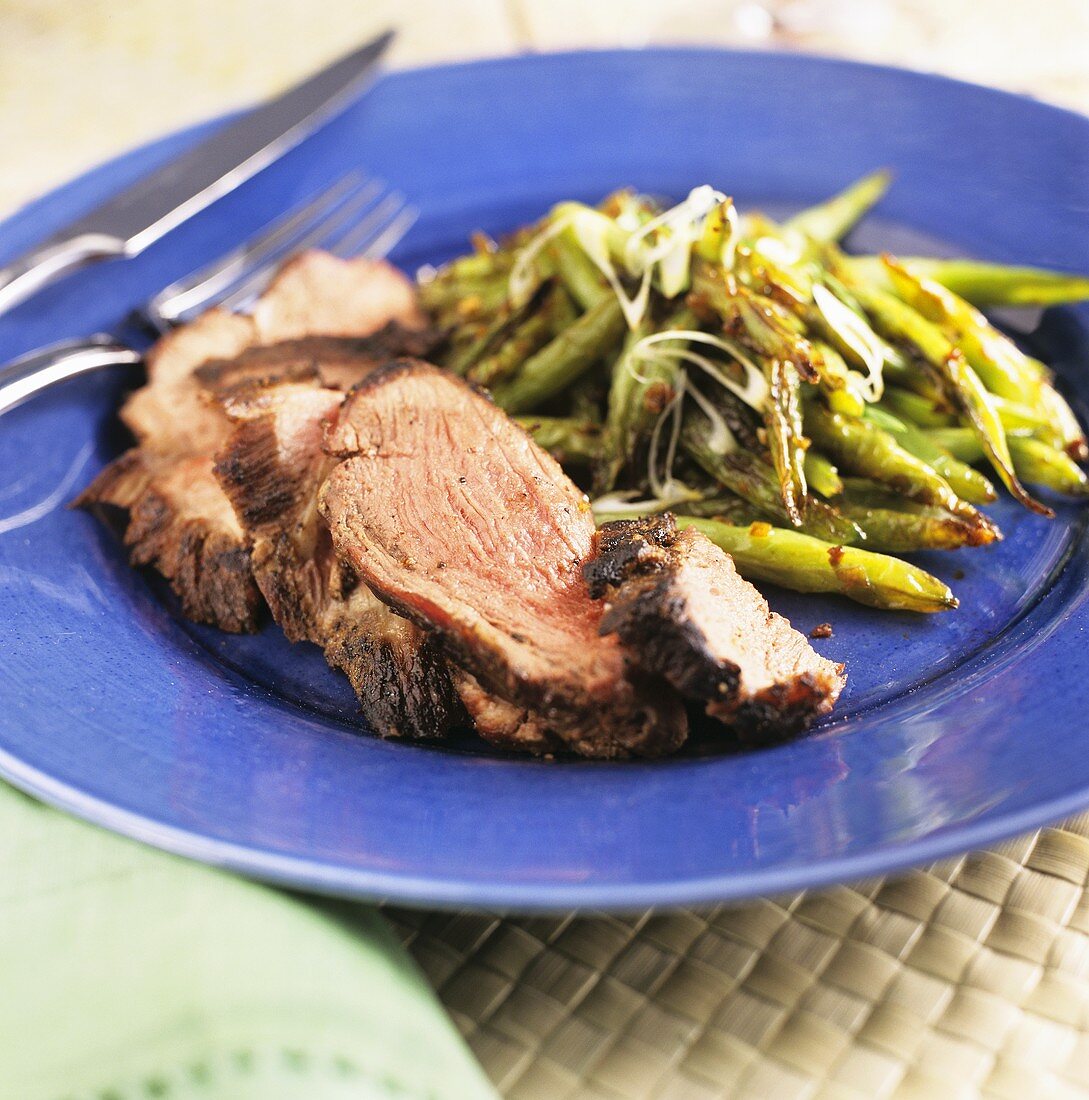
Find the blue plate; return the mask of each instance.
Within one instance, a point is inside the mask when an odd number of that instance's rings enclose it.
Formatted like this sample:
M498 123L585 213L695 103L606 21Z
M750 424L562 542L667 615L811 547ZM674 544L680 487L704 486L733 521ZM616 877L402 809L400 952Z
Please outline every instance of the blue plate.
M714 901L871 875L986 843L1089 806L1086 513L1064 505L1050 524L1004 501L992 509L1008 537L997 548L923 559L961 595L962 610L933 617L879 614L840 601L768 593L802 630L829 619L836 629L821 651L848 664L851 682L833 719L804 741L760 752L688 757L650 764L547 763L498 755L465 744L447 750L383 742L358 730L350 692L312 647L289 647L275 628L241 639L186 624L152 578L130 569L113 537L65 504L124 443L114 415L123 384L115 375L74 382L14 412L0 424L0 772L14 783L82 816L180 853L297 887L411 903L525 908L622 907ZM0 320L0 359L46 341L110 326L134 304L342 170L360 164L405 190L424 214L394 258L407 268L453 255L477 226L497 233L536 216L558 197L596 198L622 183L673 196L710 181L749 203L781 208L813 201L879 164L895 168L898 183L856 245L943 250L1068 269L1085 268L1089 254L1089 120L1019 98L933 77L833 61L770 55L673 50L532 57L417 71L387 77L363 103L263 175L134 261L81 275ZM0 229L0 254L23 248L212 130L210 124L130 154L40 201ZM1074 399L1089 393L1089 313L1059 309L1029 319L1034 345L1056 363Z

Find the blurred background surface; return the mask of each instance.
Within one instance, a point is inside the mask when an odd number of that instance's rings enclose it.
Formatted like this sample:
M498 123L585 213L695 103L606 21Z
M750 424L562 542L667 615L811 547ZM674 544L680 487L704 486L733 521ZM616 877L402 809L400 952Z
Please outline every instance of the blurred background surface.
M654 43L696 43L831 53L947 74L1023 92L1089 112L1089 1L1079 0L590 0L202 0L0 0L0 141L15 154L0 174L0 214L6 213L51 186L136 143L259 98L287 84L386 25L396 25L401 32L391 59L395 67L517 52L616 46L634 48Z

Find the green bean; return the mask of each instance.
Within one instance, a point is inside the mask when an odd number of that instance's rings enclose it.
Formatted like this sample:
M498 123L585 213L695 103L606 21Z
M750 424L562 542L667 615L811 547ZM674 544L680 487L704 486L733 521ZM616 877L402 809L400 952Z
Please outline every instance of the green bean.
M1042 404L1034 408L1020 402L992 394L991 399L1007 432L1027 430L1035 434L1046 435L1049 440L1059 442L1058 435L1054 429L1052 420Z
M1047 369L1023 353L1012 340L992 326L978 310L936 281L918 278L900 265L885 258L885 263L896 292L930 321L943 327L987 388L997 397L995 404L1006 428L1031 427L1049 441L1068 448L1076 458L1089 455L1084 434L1066 403L1051 386Z
M986 526L986 518L967 502L961 500L945 480L925 462L904 449L892 435L868 421L853 421L823 408L815 401L806 407L805 429L816 445L829 454L845 468L886 484L912 498L939 506Z
M818 355L808 340L794 332L792 326L801 323L796 316L785 311L775 303L728 279L710 265L696 265L694 280L697 295L704 297L724 321L727 330L740 336L753 351L768 382L769 398L763 411L768 445L779 482L784 514L792 526L801 526L808 493L804 464L807 443L802 432L800 405L800 385L802 380L819 381Z
M949 408L947 398L923 385L918 390L930 390L925 393L890 386L885 389L882 402L920 427L941 427L954 426L960 421L955 411ZM1020 402L1000 397L991 392L991 400L1007 432L1027 429L1035 434L1046 435L1049 440L1057 438L1053 418L1041 409L1034 409Z
M1072 459L1082 462L1089 461L1089 443L1076 416L1064 398L1046 379L1041 390L1042 405L1050 414L1053 427L1062 447Z
M933 441L921 428L887 414L879 407L871 407L867 412L867 418L895 437L902 448L926 463L943 478L960 498L974 504L984 504L995 500L997 495L991 482L981 473L956 458Z
M819 357L810 342L793 329L792 323L800 321L796 316L783 310L775 302L739 287L733 298L724 302L724 317L728 327L740 325L742 337L757 355L767 360L775 360L791 363L800 378L808 382L817 382L819 378Z
M516 306L505 300L490 316L488 321L475 326L463 324L454 330L462 339L454 341L444 357L443 365L454 373L465 376L479 363L500 352L503 347L514 338L522 327L535 319L551 298L555 299L552 308L556 308L563 289L556 288L551 279L540 284L526 302Z
M866 534L866 548L891 553L902 553L936 549L954 549L987 545L1001 538L999 529L992 525L980 525L965 517L951 514L941 509L927 508L921 511L901 511L898 501L896 507L879 507L871 504L857 503L845 497L838 505L843 514L852 519Z
M546 252L553 262L559 277L570 294L583 310L589 310L601 300L612 293L598 269L579 245L571 230L567 229L562 232L546 246Z
M511 413L524 412L562 391L618 343L625 329L624 317L618 302L611 294L604 298L524 363L515 376L494 389L492 395L497 405Z
M786 221L787 228L799 231L816 241L838 241L883 197L891 182L891 174L884 169L865 176L825 202L805 210Z
M920 278L889 257L885 257L884 262L895 293L927 320L943 329L952 342L962 351L967 361L991 392L999 397L1037 403L1040 380L1035 371L1026 368L1024 356L1009 339L995 329L977 309L936 281Z
M844 491L853 503L862 504L874 507L918 513L924 513L937 507L904 496L888 486L865 477L849 475L843 477Z
M493 341L489 346L495 349L481 355L465 374L470 380L489 388L503 382L515 374L522 363L575 320L576 316L574 308L562 287L552 286L541 303L525 312L523 319L504 335L501 341Z
M800 380L792 362L777 359L765 360L765 372L769 387L769 396L765 410L765 421L769 448L780 487L780 494L786 514L793 526L800 527L808 493L805 469L805 459L808 442L803 435L800 393Z
M530 434L538 445L549 452L562 464L574 464L587 465L597 458L600 446L601 428L592 421L561 417L522 416L515 419Z
M803 380L814 382L819 379L819 357L808 339L804 337L805 323L803 319L774 301L738 284L734 278L723 273L720 267L696 260L692 266L693 293L690 300L698 310L702 307L718 316L729 333L738 337L759 357L776 358L791 362Z
M931 366L914 355L900 354L897 360L886 359L883 374L886 385L907 391L925 399L936 409L947 409L956 411L939 377Z
M858 548L835 545L802 533L758 523L747 527L735 526L710 519L679 515L676 522L680 528L694 527L731 556L739 572L748 579L773 583L795 591L837 593L872 607L930 613L955 608L958 602L945 584L923 570L899 559Z
M684 502L685 515L701 518L712 518L738 526L750 524L754 522L767 522L769 518L748 502L736 496L719 496ZM636 516L625 516L620 518L639 518Z
M805 469L806 479L816 492L826 498L838 497L843 491L843 482L835 465L823 454L813 449L809 449L805 455Z
M445 358L443 365L449 370L464 377L474 365L504 344L526 315L525 309L513 309L505 303L492 317L490 321L479 330L473 338L451 348Z
M1023 436L1010 436L1008 440L1013 461L1020 477L1027 483L1044 487L1069 495L1081 496L1089 493L1089 479L1077 464L1063 451L1039 440ZM977 436L968 428L946 428L931 430L926 433L929 438L964 462L980 461L985 456Z
M814 347L820 359L820 378L819 385L830 407L835 411L851 416L862 416L866 403L858 388L856 377L852 375L846 361L836 348L826 343L815 342Z
M504 272L495 276L460 280L435 280L419 285L419 297L422 305L433 317L442 319L452 324L459 323L492 313L506 301L508 290L508 277Z
M490 313L500 306L507 296L509 275L516 255L516 249L499 249L473 252L453 260L419 283L418 292L422 306L434 315L445 312L455 313L453 320Z
M928 362L936 369L962 407L966 417L979 436L989 460L1012 495L1030 510L1047 516L1052 511L1028 493L1016 475L1001 419L979 377L966 361L962 352L951 343L944 333L909 305L891 294L860 283L852 286L885 338L903 340L917 348ZM913 279L904 271L904 278Z
M934 280L976 306L1050 306L1076 302L1089 299L1089 276L1071 274L1039 268L1012 266L969 260L907 257L900 260L904 267L916 277ZM848 264L861 278L881 280L883 264L880 256L849 257Z
M882 396L882 404L888 407L897 415L908 419L920 427L943 427L955 425L958 420L955 410L950 409L943 397L938 404L931 398L897 387L887 386Z
M475 252L456 258L438 269L422 277L420 284L420 294L443 292L449 288L507 277L513 262L514 252Z
M606 357L575 381L564 394L567 406L565 415L572 418L592 422L600 427L602 423L602 412L609 381L609 376L606 369L609 365Z
M966 519L929 506L916 505L914 510L904 510L905 501L885 492L882 498L869 502L845 501L838 503L838 508L865 532L865 547L870 550L892 553L915 552L925 550L947 550L988 544L1001 536L995 530L985 529ZM686 515L716 519L738 526L768 521L768 517L747 502L737 498L718 497L695 502L687 502L683 505Z
M924 433L927 438L962 462L973 463L983 461L985 457L984 451L977 434L970 427L962 426L925 429ZM1007 440L1011 440L1017 436L1010 436Z
M1067 453L1035 438L1017 437L1010 439L1010 447L1015 467L1022 480L1029 484L1040 486L1068 495L1077 496L1089 496L1089 478Z
M710 423L701 412L694 411L686 419L681 434L681 445L685 452L702 470L724 488L747 501L764 514L789 523L781 497L774 468L751 452L742 450L727 454L716 453L709 445ZM805 529L817 536L839 543L864 542L864 535L857 526L833 508L816 499L809 498L804 516Z
M806 308L813 300L812 278L807 266L799 265L785 267L768 257L766 252L747 243L737 245L732 271L733 275L748 289L758 296L769 298L795 313Z
M595 491L600 494L612 489L621 470L632 458L640 440L649 430L671 396L678 365L666 356L649 356L635 363L631 357L633 347L650 332L650 324L645 322L640 327L628 334L621 352L613 366L607 403L606 430L601 458L595 473ZM660 331L691 329L697 322L693 312L683 308L666 322ZM667 341L661 350L680 350L685 346L684 341Z

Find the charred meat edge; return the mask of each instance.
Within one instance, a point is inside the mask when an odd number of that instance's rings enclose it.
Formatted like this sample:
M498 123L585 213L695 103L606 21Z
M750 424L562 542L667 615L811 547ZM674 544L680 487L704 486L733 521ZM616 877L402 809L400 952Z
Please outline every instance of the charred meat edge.
M843 685L842 667L814 653L807 640L784 619L772 613L761 595L738 575L730 558L694 529L678 533L673 515L667 514L604 525L597 535L597 553L584 569L592 593L608 602L601 629L617 633L641 665L661 675L686 697L706 702L708 713L733 727L743 738L760 742L797 732L832 707ZM748 662L739 650L738 635L714 637L715 621L704 612L716 602L714 592L694 593L683 585L682 571L693 563L713 570L716 584L736 595L730 609L751 619L743 636L755 648ZM746 683L745 666L757 666L772 681L750 689Z
M248 391L237 392L225 405L236 426L217 462L216 474L251 542L254 575L275 619L291 641L307 640L321 646L330 665L347 674L369 725L383 737L440 738L454 725L464 724L464 712L438 645L415 626L391 611L335 559L327 530L316 509L317 493L332 463L320 449L324 428L335 416L344 395L320 387L317 382L251 386Z
M482 394L448 373L416 360L403 360L377 371L351 393L327 442L327 450L342 460L323 486L320 502L338 552L379 596L399 613L440 636L452 660L475 677L489 694L526 712L574 751L593 756L656 755L676 749L688 729L680 701L659 678L638 674L629 679L622 649L597 633L599 614L581 578L581 558L589 553L594 527L585 499L557 464ZM565 626L561 618L516 630L489 617L487 602L497 590L480 577L476 604L454 583L443 557L468 529L448 496L473 493L473 485L460 489L479 475L479 495L461 507L502 525L485 531L500 561L507 555L517 569L526 547L503 541L533 522L541 524L542 548L555 537L555 571L544 581L534 572L539 613L566 605L574 616L565 652L541 653L541 638L562 637ZM380 513L411 482L414 492L436 491L434 521L447 539L441 546L402 525L405 517ZM420 454L420 470L409 468L426 440L450 453ZM459 577L472 584L475 563L469 553ZM472 454L487 452L492 464L484 473ZM460 429L470 433L464 441L450 436ZM552 596L541 584L559 584ZM441 551L431 567L421 562ZM487 498L507 491L510 499ZM397 422L398 410L412 410Z
M170 582L187 617L233 632L256 630L263 602L251 575L245 539L225 501L221 504L211 468L212 456L230 431L214 400L254 381L309 377L325 362L327 383L347 389L376 364L399 350L417 354L433 347L439 335L423 326L409 281L386 264L369 261L344 261L322 253L304 253L286 264L258 303L252 318L213 310L168 335L147 353L148 383L129 398L121 414L140 444L116 460L73 502L76 507L127 514L123 536L133 564L152 566ZM345 325L368 334L303 334L306 327L334 330ZM192 491L186 492L182 475L192 478ZM325 315L338 300L335 317ZM334 293L317 293L330 285Z

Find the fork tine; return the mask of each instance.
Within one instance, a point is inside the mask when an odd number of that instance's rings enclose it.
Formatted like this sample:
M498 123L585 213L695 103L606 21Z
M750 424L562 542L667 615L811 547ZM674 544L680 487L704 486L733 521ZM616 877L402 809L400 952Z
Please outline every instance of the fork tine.
M418 218L418 211L407 203L403 195L395 191L377 208L338 240L327 244L328 250L344 259L359 256L372 259L385 257L405 235Z
M144 307L144 316L161 332L216 303L240 280L256 269L264 266L274 256L290 247L299 236L333 209L352 191L364 186L366 179L357 172L342 177L312 198L304 201L278 217L240 245L160 291ZM368 187L377 194L379 185L371 183Z
M381 191L381 185L375 183L362 192L347 199L292 245L291 252L297 252L316 247L326 247L350 231L362 214L370 208ZM236 311L246 308L267 288L285 256L281 253L243 280L218 303L223 308ZM386 197L363 218L363 222L368 222L388 206L391 197Z

